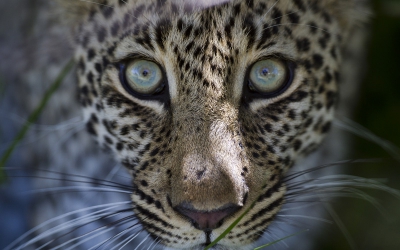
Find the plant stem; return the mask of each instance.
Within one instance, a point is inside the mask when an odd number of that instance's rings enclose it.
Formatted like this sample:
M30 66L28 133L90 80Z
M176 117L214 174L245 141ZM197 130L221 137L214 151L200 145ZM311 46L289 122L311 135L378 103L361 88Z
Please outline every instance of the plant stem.
M68 73L70 72L74 64L72 59L70 59L60 72L55 80L46 92L40 103L30 115L20 131L18 133L11 144L7 149L3 155L0 160L0 184L6 181L7 177L4 169L5 165L15 149L18 144L25 136L29 129L31 124L35 122L38 118L47 104L49 100L54 93L59 87Z

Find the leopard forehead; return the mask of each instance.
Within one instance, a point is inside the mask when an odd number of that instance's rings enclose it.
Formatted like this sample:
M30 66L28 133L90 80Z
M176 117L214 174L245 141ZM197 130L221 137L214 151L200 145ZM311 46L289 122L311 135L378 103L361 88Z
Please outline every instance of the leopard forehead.
M290 4L286 1L268 2L231 2L215 8L209 8L202 11L195 11L196 6L188 5L178 5L173 1L169 3L158 2L149 4L138 1L130 4L122 1L113 6L106 6L97 11L90 12L87 23L79 28L77 56L80 68L82 101L89 113L97 113L105 108L119 108L124 101L148 110L147 115L165 116L167 110L164 103L140 100L131 96L122 89L113 63L126 59L133 55L143 55L156 61L162 65L167 73L170 100L167 104L175 117L184 119L191 117L195 120L222 119L233 122L232 117L239 115L241 94L246 70L250 64L263 57L276 56L295 61L298 69L292 90L272 100L256 100L249 105L251 111L256 113L287 98L289 94L313 96L303 88L310 88L311 82L318 86L317 77L326 79L329 84L338 74L338 41L342 38L335 31L339 31L338 26L328 13L318 9L318 5L312 5L314 10L307 10L301 0ZM317 110L321 110L325 102L328 110L333 106L336 89L335 83L329 87L319 86L319 92L325 93L327 97L315 106ZM121 119L141 116L132 112L118 113L113 116ZM300 14L304 12L310 12L301 19ZM293 110L286 118L295 116ZM316 23L325 23L318 27Z
M230 203L245 208L255 203L254 208L221 244L228 246L244 246L259 238L260 232L266 228L284 201L285 186L281 177L299 158L308 154L317 147L330 127L337 98L341 46L346 32L346 22L338 16L335 8L326 8L336 1L283 1L226 1L210 4L205 1L138 1L103 1L101 5L92 5L76 31L76 56L81 100L87 122L88 131L93 134L101 145L112 150L124 165L131 170L135 191L132 195L134 210L148 232L167 246L178 248L190 248L209 242L213 236L205 234L176 212L176 207L186 203L198 211L215 211ZM271 57L292 62L295 69L293 82L285 92L277 97L242 101L248 67L258 60ZM121 86L119 63L138 56L157 62L164 70L168 84L168 100L142 99L131 95ZM236 217L226 219L221 227L213 230L218 236ZM181 236L184 231L192 235L191 239Z

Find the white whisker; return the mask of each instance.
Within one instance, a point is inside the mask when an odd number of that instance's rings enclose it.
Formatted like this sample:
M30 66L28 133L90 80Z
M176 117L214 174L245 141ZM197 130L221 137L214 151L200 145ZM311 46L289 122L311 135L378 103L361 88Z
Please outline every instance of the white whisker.
M138 236L140 235L141 231L137 232L137 233L130 236L120 242L110 249L111 250L118 249L116 248L120 249L124 247L128 244ZM123 245L122 246L122 247L119 246Z
M273 9L279 1L280 0L275 1L275 2L266 12L263 16L264 19L265 17L265 16L269 14Z
M84 2L91 3L106 7L110 8L114 8L114 6L109 5L96 2L87 0L78 0ZM142 16L140 17L142 17L151 23L152 25L156 27L156 26L153 22L153 21L149 19L149 18L144 15ZM132 14L128 12L128 16L129 15L137 20L139 20L139 18ZM125 3L126 3L128 2L121 0Z
M269 231L268 233L270 237L268 238L266 234L265 233L267 232L261 232L261 235L259 234L261 237L265 239L269 242L273 242L279 240L280 237L279 237L275 234ZM283 240L276 243L278 244L282 244L287 248L289 248L289 245ZM275 247L276 247L275 243L274 245L271 245Z
M63 144L67 141L74 135L81 131L85 128L85 126L84 124L80 124L80 125L75 126L75 128L69 131L64 134L63 135L57 143L58 145L62 145Z
M116 225L105 225L97 228L89 232L74 238L60 245L55 249L57 249L64 246L65 245L78 239L84 238L85 239L75 244L68 248L66 249L76 249L74 248L88 241L112 230L116 228L121 221L120 220L128 220L126 221L134 220L133 217L134 216L128 216L126 217L121 219L115 222L113 223ZM94 233L97 233L91 236L90 235ZM118 213L114 215L112 216L118 215Z
M292 214L288 215L284 215L280 214L282 215L277 215L277 217L289 218L293 217L294 218L303 218L317 221L322 222L329 224L333 224L333 222L329 220L321 218L311 216L301 215L294 215Z
M112 178L118 173L122 166L120 164L116 164L118 165L114 166L110 172L105 179L106 180L112 180Z
M269 26L263 29L264 30L269 29L275 27L281 26L290 25L305 26L317 29L327 33L328 33L330 32L326 30L317 26L307 24L291 23L285 23L281 24L277 24Z
M385 185L381 181L354 176L340 174L334 175L330 175L312 179L306 177L310 174L307 173L299 175L294 174L295 177L290 179L293 180L301 176L304 180L288 184L289 190L287 194L288 200L295 201L306 200L311 198L315 198L322 203L324 207L328 212L346 239L351 248L352 249L356 249L356 245L349 232L342 221L328 202L333 198L338 197L345 197L358 198L368 202L381 212L381 214L386 215L384 208L372 197L359 189L367 189L380 190L400 198L400 191L390 188Z
M140 225L139 223L135 223L135 224L127 228L115 235L103 241L88 250L94 249L98 249L97 248L101 247L105 249L107 249L108 246L114 242L118 240L132 230L138 227L140 227ZM108 244L105 244L106 243ZM102 246L103 245L105 246Z
M316 205L320 203L318 202L308 202L304 205L298 206L292 206L285 208L285 207L280 210L282 212L284 212L294 210L299 210L311 207Z
M136 250L149 238L150 234L148 234L141 242L141 244L140 242L134 250ZM124 247L122 247L118 250L120 250Z
M118 193L131 194L131 192L129 191L125 191L117 189L105 188L96 187L80 186L64 186L66 187L62 187L46 188L28 191L22 192L25 194L32 194L43 193L62 192L85 192L89 191L98 192L111 192Z
M56 234L56 233L68 230L71 228L75 229L80 226L85 225L92 222L97 220L109 214L109 212L105 212L107 213L101 213L97 215L94 215L97 213L89 214L90 215L85 214L84 216L74 219L68 221L60 225L50 229L42 233L36 237L31 240L33 241L26 244L30 244L36 242L40 240ZM42 247L46 246L54 241L54 239L53 239L49 241L44 245ZM65 233L68 234L69 232Z
M83 219L83 216L79 218L74 219L62 224L62 225L55 227L47 231L51 231L47 237L54 234L58 232L69 230L69 228L73 228L72 232L73 231L79 228L79 227L87 225L100 219L106 216L109 218L114 217L122 213L118 212L110 214L110 212L104 212L106 213L102 213L95 215L94 216L95 213L87 215ZM84 237L104 228L108 226L103 226L101 227L96 229L83 235L74 238L67 241L55 248L53 249L57 249L66 245L71 242L72 242L77 239ZM54 241L54 239L49 241L44 245L42 247L46 246ZM65 235L70 233L71 232L67 232L67 233L61 236L62 237Z
M361 137L374 143L375 143L381 147L387 152L392 155L393 158L400 162L400 150L397 146L390 142L381 138L359 124L345 117L339 117L335 120L334 120L333 124L343 129Z
M76 249L76 247L86 242L99 236L103 234L111 231L115 229L113 228L107 228L109 229L104 229L104 230L99 232L95 234L90 236L87 234L85 234L81 236L76 237L55 248L51 248L55 250L58 249L64 245L68 243L81 238L86 237L85 239L71 246L72 247L65 248L65 250L69 250Z
M123 202L111 203L93 206L91 207L84 208L70 212L64 214L48 220L33 228L18 238L4 249L5 250L9 250L13 249L19 244L26 238L30 236L35 232L44 227L56 221L66 218L66 217L88 211L94 209L102 208L106 207L107 208L96 212L98 212L105 211L122 205L131 204L131 201L127 202ZM42 239L43 237L38 237L41 235L39 235L29 241L20 247L21 248L22 248L32 243Z
M159 237L157 236L151 243L148 247L147 250L151 250L155 248L159 241Z
M78 1L84 2L96 4L102 6L109 7L110 8L114 8L114 7L110 5L104 4L98 2L86 0L80 0Z

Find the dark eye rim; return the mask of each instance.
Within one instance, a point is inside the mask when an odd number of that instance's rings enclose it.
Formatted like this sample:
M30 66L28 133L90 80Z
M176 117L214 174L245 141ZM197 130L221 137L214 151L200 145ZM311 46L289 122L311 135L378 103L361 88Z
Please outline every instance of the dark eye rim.
M135 59L125 60L116 64L116 66L119 71L119 79L124 89L131 95L139 99L146 100L155 100L163 102L168 102L169 100L169 89L166 74L163 67L162 67L157 63L152 60L139 58L133 58ZM134 60L147 60L152 62L156 64L160 69L162 73L162 79L160 85L161 90L153 93L149 94L140 93L132 89L129 84L125 73L127 66Z
M294 78L296 65L293 61L286 60L279 58L269 57L267 58L263 58L258 60L253 63L247 68L243 86L243 99L245 103L249 103L253 101L253 100L268 99L278 96L282 94L290 87L292 83ZM285 82L281 87L274 91L266 93L259 92L250 88L252 82L250 78L250 71L255 64L260 61L265 60L277 60L283 63L285 67L287 72Z

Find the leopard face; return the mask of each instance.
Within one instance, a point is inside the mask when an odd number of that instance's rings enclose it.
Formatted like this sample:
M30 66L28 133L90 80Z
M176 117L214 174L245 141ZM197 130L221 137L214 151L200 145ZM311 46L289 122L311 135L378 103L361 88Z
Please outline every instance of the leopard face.
M248 209L248 212L215 249L245 249L258 240L279 211L285 200L286 186L283 180L286 172L301 158L306 156L318 146L330 128L338 98L338 87L341 70L342 47L354 25L353 2L337 0L223 1L211 4L206 1L110 1L93 4L79 4L84 10L74 31L75 55L81 100L89 132L94 135L100 145L110 150L130 170L134 190L132 194L133 210L148 233L161 244L174 249L201 249L214 240Z

